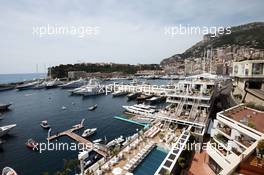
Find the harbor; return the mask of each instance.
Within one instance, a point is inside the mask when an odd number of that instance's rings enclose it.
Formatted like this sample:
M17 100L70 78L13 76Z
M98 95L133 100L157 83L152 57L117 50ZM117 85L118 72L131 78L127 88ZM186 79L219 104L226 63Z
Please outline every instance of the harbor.
M50 0L44 1L20 0L18 2L8 1L0 1L1 29L0 56L1 60L0 69L0 175L264 175L264 31L263 0L247 1L232 1L224 0L220 2L211 0L197 1L192 0L176 1L151 1L147 0L127 1L106 0L100 1L72 1L66 0L54 1Z
M91 142L100 138L104 140L105 136L108 142L122 135L126 137L130 136L137 132L137 129L143 128L143 126L113 119L114 115L122 116L123 112L122 104L132 104L135 102L127 102L127 97L117 98L113 99L111 95L106 96L104 95L96 97L86 98L84 99L78 96L71 96L66 89L55 88L53 89L28 90L22 91L13 90L1 92L1 102L12 102L12 106L10 106L10 111L2 114L3 119L0 121L0 125L3 126L16 123L18 125L10 131L8 135L0 138L2 142L0 147L1 157L10 157L7 159L0 159L0 166L12 165L13 168L20 174L38 174L41 172L54 172L61 170L63 167L63 159L76 159L79 151L46 151L40 154L32 151L26 148L25 143L29 138L33 138L36 142L47 142L48 130L41 129L40 122L46 120L47 120L51 126L52 130L51 133L57 133L65 131L77 124L85 117L84 127L87 128L97 127L97 133L87 138ZM62 136L50 142L72 143L76 141L67 136ZM98 108L94 111L89 111L88 107L98 103ZM78 131L73 131L80 136L83 130L83 128ZM30 163L34 168L26 169L24 168ZM116 108L114 110L109 104L115 103ZM47 162L39 167L39 161ZM62 106L66 106L66 110L62 110ZM101 123L102 120L106 122Z

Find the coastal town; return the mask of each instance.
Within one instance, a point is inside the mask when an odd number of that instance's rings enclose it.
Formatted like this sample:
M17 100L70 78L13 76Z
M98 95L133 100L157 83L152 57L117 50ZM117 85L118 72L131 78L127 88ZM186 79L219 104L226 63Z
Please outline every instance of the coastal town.
M22 0L19 4L3 3L0 14L4 17L1 25L12 20L12 24L5 26L1 35L6 42L0 52L1 61L0 68L0 175L7 175L264 175L264 23L261 15L263 2L234 4L228 1L229 7L222 4L215 8L215 2L174 1L166 2L128 2L124 3L113 1L91 2L59 2L35 3ZM197 32L203 29L210 29L208 33L192 34L192 28ZM17 41L20 46L9 47ZM28 29L33 24L33 35ZM22 22L18 21L13 17L18 17Z

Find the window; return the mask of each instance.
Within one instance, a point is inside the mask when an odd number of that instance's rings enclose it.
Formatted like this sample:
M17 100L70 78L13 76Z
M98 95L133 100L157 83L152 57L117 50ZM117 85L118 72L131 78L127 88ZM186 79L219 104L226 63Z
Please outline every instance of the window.
M209 155L209 160L208 164L210 168L214 171L215 174L219 174L222 170L222 169Z
M263 67L264 63L253 63L252 68L252 74L255 75L262 75L263 73Z

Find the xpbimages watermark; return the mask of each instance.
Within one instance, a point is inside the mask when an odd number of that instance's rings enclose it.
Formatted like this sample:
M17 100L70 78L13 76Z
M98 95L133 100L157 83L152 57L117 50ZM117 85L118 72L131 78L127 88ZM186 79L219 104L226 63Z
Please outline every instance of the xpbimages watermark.
M85 38L97 35L100 33L100 27L98 26L78 26L70 25L72 26L56 25L58 24L52 25L48 24L46 25L38 26L34 26L32 29L32 33L33 35L41 38L47 36L60 36L58 35L64 36L62 35L69 36L75 36L79 38Z
M92 148L94 146L91 144L77 143L73 142L69 143L59 142L51 142L47 141L49 142L44 142L35 144L33 148L32 149L37 152L42 153L46 151L80 151L80 152L88 150Z
M179 24L181 25L169 26L164 27L164 34L169 36L173 37L177 35L210 35L210 37L215 37L218 35L231 34L231 27L224 27L218 26L220 27L213 26L207 27L209 26L199 26L183 25Z

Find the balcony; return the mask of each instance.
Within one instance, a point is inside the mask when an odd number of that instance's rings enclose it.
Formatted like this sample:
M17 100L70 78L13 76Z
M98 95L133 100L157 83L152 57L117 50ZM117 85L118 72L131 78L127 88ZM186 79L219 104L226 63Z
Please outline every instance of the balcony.
M224 149L221 145L218 144L220 143L218 143L213 139L210 140L210 145L220 153L224 156L227 156L227 152L228 153L226 149L225 151L225 147Z
M218 123L217 128L218 129L229 136L231 136L231 130L232 130L229 126L225 125L223 127L220 123L219 125Z
M228 147L228 139L224 136L220 134L216 134L213 138L218 141L218 142L222 144L226 147Z
M241 144L245 147L247 148L251 146L251 145L256 141L246 136L242 135L240 136L235 138L236 141Z

